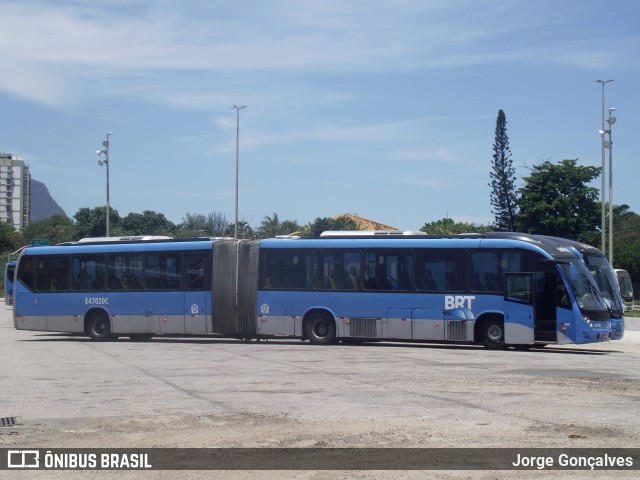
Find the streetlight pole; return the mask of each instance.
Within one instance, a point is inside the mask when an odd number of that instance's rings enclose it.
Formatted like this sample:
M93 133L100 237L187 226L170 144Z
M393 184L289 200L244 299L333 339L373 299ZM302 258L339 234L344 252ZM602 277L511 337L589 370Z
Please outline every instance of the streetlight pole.
M105 155L105 160L99 159L97 163L101 166L106 165L106 237L109 237L110 233L109 217L110 209L109 203L110 199L109 190L109 137L114 134L110 132L106 134L106 139L107 140L103 141L104 150L96 150L99 157L103 154Z
M238 107L237 105L233 105L231 108L236 110L237 116L236 146L236 154L235 177L235 214L234 239L238 239L238 195L239 173L239 110L246 108L246 105Z
M605 141L603 135L602 140L601 152L602 162L602 169L601 176L602 174L601 199L601 249L606 255L606 247L605 243L606 235L606 224L605 189ZM605 131L605 84L615 81L611 79L609 80L596 80L595 82L602 84L602 114L601 131Z
M609 152L609 263L613 266L614 259L613 240L614 236L613 221L613 182L612 159L613 142L612 139L612 125L616 122L616 118L611 113L617 109L613 107L609 109L609 116L607 121L609 124L609 128L608 132L609 136L609 146L608 144Z
M609 110L609 116L607 120L609 127L608 129L601 129L599 132L602 138L604 148L609 150L609 247L609 262L612 266L614 261L613 240L614 235L613 224L613 186L612 163L612 150L613 146L612 137L612 125L616 123L616 119L612 114L616 109L612 106ZM608 140L605 140L605 135L608 135Z

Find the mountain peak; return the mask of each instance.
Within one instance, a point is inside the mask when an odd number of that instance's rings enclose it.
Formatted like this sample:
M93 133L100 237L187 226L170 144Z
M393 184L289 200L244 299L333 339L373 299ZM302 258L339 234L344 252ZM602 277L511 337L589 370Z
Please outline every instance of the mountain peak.
M67 216L64 211L51 196L48 189L45 184L31 178L30 183L30 195L31 199L30 206L30 222L48 219L55 215Z

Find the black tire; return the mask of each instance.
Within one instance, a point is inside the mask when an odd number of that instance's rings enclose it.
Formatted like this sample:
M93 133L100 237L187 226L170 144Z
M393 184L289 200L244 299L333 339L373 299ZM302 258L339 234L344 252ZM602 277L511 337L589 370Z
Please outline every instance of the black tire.
M326 345L335 343L336 339L336 328L334 320L329 315L323 314L313 314L305 324L305 336L312 344L321 345Z
M109 316L104 312L95 312L88 318L87 325L87 332L93 341L110 341L115 339L114 334L112 336Z
M149 341L153 338L153 334L147 334L142 333L138 334L132 334L128 335L131 341L138 342L145 342Z
M500 350L505 348L504 337L504 324L502 320L492 319L484 323L482 327L482 342L485 348L493 350Z

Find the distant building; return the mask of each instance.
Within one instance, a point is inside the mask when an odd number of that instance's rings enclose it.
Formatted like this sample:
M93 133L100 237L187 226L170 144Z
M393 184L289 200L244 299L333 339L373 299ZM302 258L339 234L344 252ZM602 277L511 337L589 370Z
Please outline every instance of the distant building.
M25 165L24 161L18 157L10 154L0 152L0 222L8 223L20 231L29 224L30 214L30 178L29 167Z
M396 228L388 225L372 220L367 219L356 214L348 213L344 213L332 218L336 219L345 218L352 220L357 226L359 230L399 230Z

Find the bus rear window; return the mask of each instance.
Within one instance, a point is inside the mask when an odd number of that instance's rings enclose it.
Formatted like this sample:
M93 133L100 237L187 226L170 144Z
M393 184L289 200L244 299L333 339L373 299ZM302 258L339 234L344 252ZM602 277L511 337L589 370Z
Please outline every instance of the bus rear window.
M36 261L35 257L23 257L19 263L18 276L18 280L26 287L31 290L35 290L35 277Z

